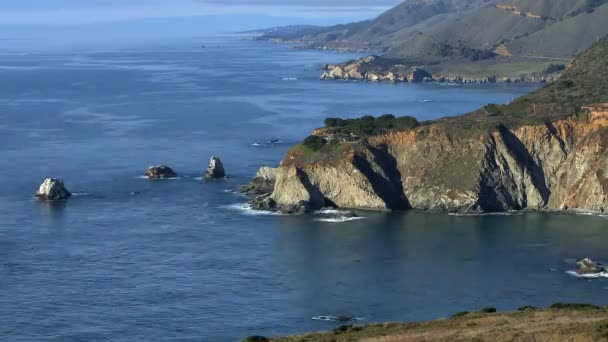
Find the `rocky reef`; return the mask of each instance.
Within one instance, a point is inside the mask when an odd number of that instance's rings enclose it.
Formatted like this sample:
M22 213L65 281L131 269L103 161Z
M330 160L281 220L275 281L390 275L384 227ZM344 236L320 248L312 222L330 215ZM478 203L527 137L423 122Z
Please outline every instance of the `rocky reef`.
M219 179L224 178L226 177L225 170L223 164L219 158L214 156L210 158L210 162L208 167L205 171L203 177L208 180Z
M36 194L37 198L43 201L52 201L63 200L67 199L71 197L71 193L67 190L64 184L63 180L56 178L46 178L44 182L40 186Z
M162 165L158 165L156 166L150 166L145 173L145 176L149 179L161 179L172 178L177 177L177 174L170 167Z
M425 124L411 130L374 135L358 141L339 144L322 152L312 153L301 147L293 148L280 163L272 193L256 197L252 204L256 208L282 210L288 212L307 212L326 207L390 210L409 209L434 209L464 212L493 212L526 209L556 211L578 211L604 214L608 205L608 104L584 107L578 115L538 124L523 124L513 128L498 125L495 129L455 131L450 129L451 121Z
M559 77L559 73L533 73L524 75L510 76L499 76L491 75L484 77L478 77L463 75L456 75L444 73L433 74L429 71L421 67L410 67L398 64L394 65L379 65L380 57L372 55L358 60L352 61L342 64L328 64L323 67L323 72L320 78L322 80L355 80L375 82L387 82L400 83L407 82L411 83L428 82L440 82L462 84L512 83L546 83L554 81Z

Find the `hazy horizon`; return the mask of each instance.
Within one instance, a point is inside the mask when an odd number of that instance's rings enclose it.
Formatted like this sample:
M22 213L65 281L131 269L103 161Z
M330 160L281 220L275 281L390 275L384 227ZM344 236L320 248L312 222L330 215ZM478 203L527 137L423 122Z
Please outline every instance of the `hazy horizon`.
M24 0L17 3L0 3L0 40L52 39L55 44L87 40L92 37L116 37L123 39L130 37L156 37L189 36L204 34L226 33L277 26L299 24L327 25L371 19L401 1L398 0L355 0L348 3L339 0L309 1L296 0L286 4L277 0L235 0L228 3L216 0L176 0L172 1L150 0L98 0L87 2L71 0Z

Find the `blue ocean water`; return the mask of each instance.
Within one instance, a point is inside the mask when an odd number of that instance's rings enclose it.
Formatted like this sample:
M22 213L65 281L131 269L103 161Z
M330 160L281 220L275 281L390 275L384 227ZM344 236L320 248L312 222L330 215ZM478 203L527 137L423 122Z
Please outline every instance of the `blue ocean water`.
M345 314L363 318L363 322L431 319L488 306L506 310L525 305L546 306L557 301L608 304L608 279L581 280L565 274L577 259L587 256L607 261L608 224L604 217L529 213L506 216L456 216L424 212L384 213L360 212L364 219L332 223L318 215L296 217L258 214L242 208L245 198L230 191L250 179L261 165L276 166L288 147L304 138L328 116L352 117L367 114L413 115L422 120L464 113L486 103L503 103L534 88L530 86L457 86L430 84L402 85L318 81L321 65L360 56L353 54L293 50L288 46L224 37L208 37L129 47L76 50L3 49L0 53L0 170L0 339L8 341L236 341L251 334L278 335L333 328L334 323L313 321L312 316ZM44 177L62 177L75 196L65 203L38 203L32 196ZM211 155L221 156L230 178L224 181L204 182L199 179ZM171 165L182 177L154 183L141 178L147 166L161 163Z

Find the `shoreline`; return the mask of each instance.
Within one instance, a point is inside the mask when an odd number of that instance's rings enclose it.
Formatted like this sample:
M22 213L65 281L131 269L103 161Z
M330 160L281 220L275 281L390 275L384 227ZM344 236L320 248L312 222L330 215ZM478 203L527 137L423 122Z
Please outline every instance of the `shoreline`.
M331 331L309 333L298 335L279 337L250 336L242 340L246 342L307 342L374 341L399 342L424 340L429 341L550 341L566 340L587 341L598 341L608 338L608 307L600 307L595 305L574 303L570 304L556 303L544 309L525 306L513 311L497 312L495 307L487 307L475 312L462 311L445 318L439 318L432 321L371 323L360 325L355 322L336 322L337 326Z

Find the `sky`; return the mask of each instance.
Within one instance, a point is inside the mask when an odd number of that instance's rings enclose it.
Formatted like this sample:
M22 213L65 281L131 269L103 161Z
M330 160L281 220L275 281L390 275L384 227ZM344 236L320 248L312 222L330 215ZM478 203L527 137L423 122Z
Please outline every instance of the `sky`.
M7 35L29 35L55 32L59 34L94 31L102 32L104 28L127 26L141 32L153 30L161 23L170 31L185 32L191 30L211 32L232 32L240 30L291 24L316 24L325 25L370 19L400 2L399 0L217 0L0 0L0 38L7 38Z

